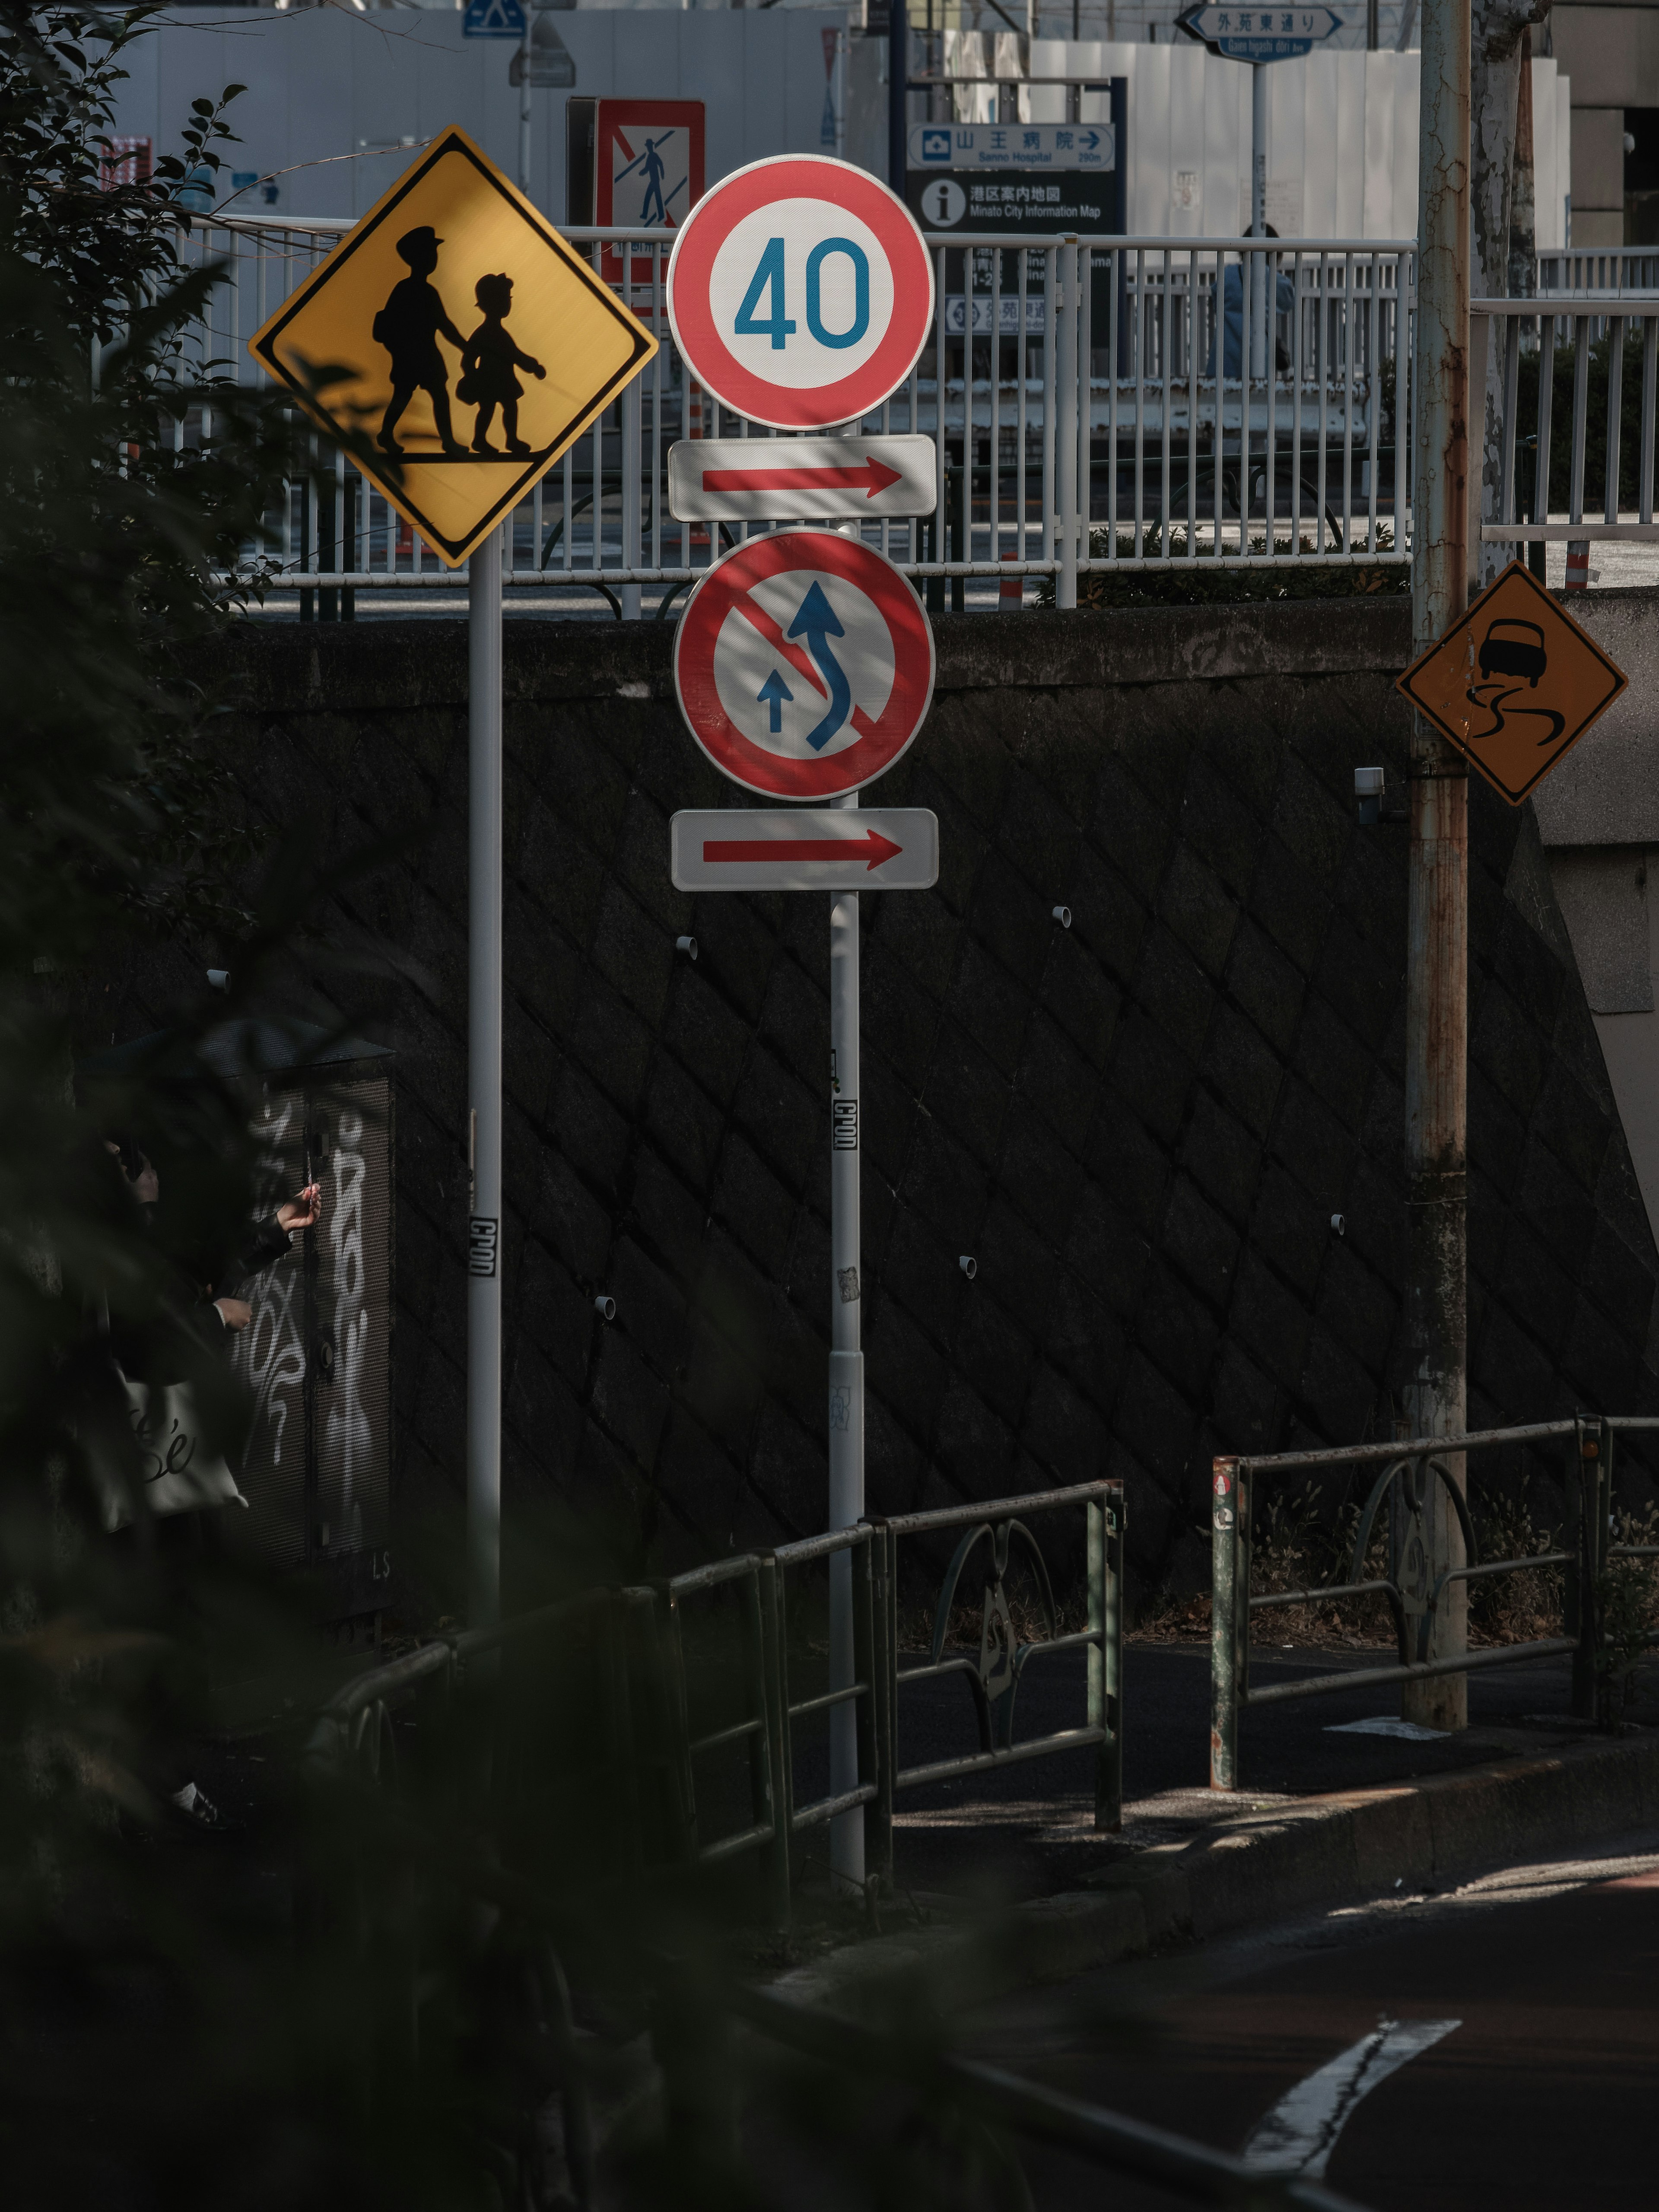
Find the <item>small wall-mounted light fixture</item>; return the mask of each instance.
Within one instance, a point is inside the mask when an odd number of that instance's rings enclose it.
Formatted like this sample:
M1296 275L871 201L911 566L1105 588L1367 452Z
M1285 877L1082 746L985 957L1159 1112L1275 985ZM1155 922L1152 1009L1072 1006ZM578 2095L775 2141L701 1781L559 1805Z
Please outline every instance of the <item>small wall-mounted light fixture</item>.
M959 1268L969 1281L974 1280L977 1272L977 1263L975 1258L968 1255L961 1255L958 1261Z
M1401 803L1387 804L1384 799L1385 770L1380 766L1357 767L1354 772L1354 788L1358 806L1358 819L1360 826L1373 826L1381 821L1402 822L1407 818L1407 808Z
M696 938L692 935L682 935L676 938L676 949L691 962L696 963L698 957L698 946Z
M222 993L228 993L230 987L230 971L221 969L210 969L206 973L206 979L210 988Z
M1069 906L1059 903L1051 909L1052 918L1061 928L1069 930L1072 925L1072 915Z
M599 1294L593 1300L594 1308L601 1320L608 1323L615 1320L616 1304L614 1298L605 1294Z
M1330 1226L1333 1232L1339 1237L1346 1236L1346 1217L1339 1212L1334 1212L1330 1217Z

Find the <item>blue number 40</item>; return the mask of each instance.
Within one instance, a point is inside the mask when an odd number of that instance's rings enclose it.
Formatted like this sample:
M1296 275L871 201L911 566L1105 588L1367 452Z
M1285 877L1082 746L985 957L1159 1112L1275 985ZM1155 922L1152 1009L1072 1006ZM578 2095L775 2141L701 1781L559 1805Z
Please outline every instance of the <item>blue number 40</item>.
M810 334L821 344L837 350L857 344L869 328L870 265L863 250L851 240L834 238L820 241L807 256L805 272L805 313ZM780 236L768 240L732 326L737 335L769 335L772 350L783 350L787 337L796 332L797 323L785 315L784 240ZM852 267L854 295L853 321L846 331L830 331L822 319L821 275L823 263L832 255L845 255ZM763 319L757 313L763 294L769 294L770 313Z
M741 336L769 334L773 350L783 350L787 337L797 331L795 320L785 319L784 240L780 235L769 239L738 311L733 328ZM755 314L763 291L770 289L771 308L770 316L763 320Z

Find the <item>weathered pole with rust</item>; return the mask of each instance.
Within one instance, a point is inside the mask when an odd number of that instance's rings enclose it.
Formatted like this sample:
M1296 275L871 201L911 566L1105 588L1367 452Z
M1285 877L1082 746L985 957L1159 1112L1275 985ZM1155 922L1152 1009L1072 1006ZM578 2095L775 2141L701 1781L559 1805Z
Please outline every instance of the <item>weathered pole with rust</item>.
M1415 717L1411 745L1406 1108L1407 1206L1407 1420L1413 1435L1461 1434L1466 1426L1466 1160L1468 876L1468 779L1462 759L1423 719ZM1423 7L1413 521L1413 652L1430 647L1466 609L1468 588L1471 0L1425 0ZM1404 1717L1449 1729L1467 1724L1467 1677L1449 1674L1405 1685ZM1462 1564L1461 1529L1442 1486L1435 1482L1425 1504L1426 1595L1447 1569ZM1449 1657L1467 1649L1466 1583L1448 1587L1432 1616L1427 1656ZM1449 1470L1462 1486L1463 1457L1455 1455Z

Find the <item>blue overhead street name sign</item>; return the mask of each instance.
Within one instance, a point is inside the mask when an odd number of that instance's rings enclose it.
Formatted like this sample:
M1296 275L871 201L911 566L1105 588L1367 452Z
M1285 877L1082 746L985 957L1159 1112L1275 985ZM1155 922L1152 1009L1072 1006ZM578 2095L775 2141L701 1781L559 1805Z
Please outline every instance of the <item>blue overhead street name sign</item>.
M1180 18L1181 27L1224 58L1249 62L1265 62L1303 57L1346 27L1344 18L1328 7L1238 7L1211 4L1195 9Z

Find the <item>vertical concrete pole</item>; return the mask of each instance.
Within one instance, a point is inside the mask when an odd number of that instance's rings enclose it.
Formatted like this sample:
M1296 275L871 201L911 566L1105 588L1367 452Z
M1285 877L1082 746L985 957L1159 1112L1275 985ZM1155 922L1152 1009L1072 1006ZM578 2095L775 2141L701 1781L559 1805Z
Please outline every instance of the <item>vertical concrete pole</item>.
M1462 757L1419 717L1411 738L1406 1092L1407 1412L1414 1435L1458 1435L1466 1428L1466 1163L1468 895L1468 776ZM1413 516L1413 651L1426 649L1464 611L1468 599L1470 0L1426 0L1423 9ZM1449 1675L1404 1686L1404 1717L1441 1729L1467 1725L1467 1678ZM1431 1484L1426 1510L1431 1583L1462 1559L1461 1528L1443 1485ZM1431 1626L1429 1656L1447 1658L1467 1650L1466 1584L1452 1584ZM1465 1479L1462 1455L1449 1455L1449 1469L1461 1487Z
M1052 342L1057 349L1054 463L1058 478L1060 522L1060 566L1056 579L1056 606L1063 611L1076 609L1079 529L1079 477L1082 467L1079 390L1080 256L1074 235L1064 238L1057 252L1055 332ZM1081 404L1088 404L1086 384Z
M519 125L518 187L528 198L532 194L532 89L531 71L532 36L532 0L524 0L524 33L519 54L520 74Z
M500 1610L501 1394L501 1282L502 908L502 528L498 526L471 556L469 563L469 835L468 1074L472 1136L472 1185L469 1243L467 1391L467 1460L468 1620L473 1628L494 1625Z
M865 1515L865 1497L860 1119L860 913L857 892L835 894L830 907L830 1079L831 1325L829 1369L829 1528L854 1526ZM830 1686L847 1689L857 1680L852 1555L841 1552L830 1559ZM836 1817L830 1826L832 1887L862 1889L866 1870L864 1808L860 1807ZM857 1707L851 1700L830 1709L830 1794L850 1792L860 1784ZM856 808L856 793L838 802L842 807Z
M889 42L888 180L890 189L902 199L905 197L908 160L908 82L909 61L909 30L906 0L889 0Z
M1266 194L1268 130L1269 64L1252 64L1251 236L1262 239L1267 233ZM1259 380L1268 374L1267 335L1271 313L1267 297L1268 277L1266 255L1252 255L1249 265L1249 343L1248 378ZM1249 398L1245 405L1245 441L1248 447ZM1268 518L1271 536L1271 505Z

